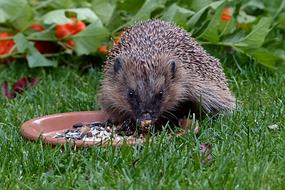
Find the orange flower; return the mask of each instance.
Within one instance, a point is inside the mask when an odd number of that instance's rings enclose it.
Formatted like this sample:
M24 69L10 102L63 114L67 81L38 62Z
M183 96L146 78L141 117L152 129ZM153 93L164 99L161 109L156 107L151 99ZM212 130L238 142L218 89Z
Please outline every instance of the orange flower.
M98 52L102 53L103 55L107 55L108 53L108 46L105 44L101 45L98 49Z
M56 26L55 31L56 36L58 39L62 39L69 36L74 35L80 32L86 28L86 27L85 23L81 21L77 21L77 19L75 18L71 18L72 22L72 23L61 24ZM65 43L68 47L73 48L75 47L75 43L74 41L69 39Z
M68 47L73 48L75 47L75 42L72 40L67 40L65 43Z
M1 40L0 43L0 55L4 55L9 54L12 52L14 45L15 47L15 42L12 40ZM14 35L4 32L0 32L0 39L7 38L7 37L11 37Z
M231 20L233 12L232 8L228 7L224 8L221 16L221 20L225 22L229 22Z
M68 23L64 24L56 25L56 30L55 28L56 36L57 38L61 39L68 36L77 34L78 33L86 28L86 27L85 23L81 21L77 21L76 18L72 18L72 23Z
M44 30L44 27L40 24L32 24L31 27L33 30L40 32Z

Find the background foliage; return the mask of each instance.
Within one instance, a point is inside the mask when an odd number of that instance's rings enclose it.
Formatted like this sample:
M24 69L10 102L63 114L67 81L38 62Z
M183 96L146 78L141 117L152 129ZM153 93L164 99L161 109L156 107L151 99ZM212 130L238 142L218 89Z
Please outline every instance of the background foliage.
M1 62L7 63L7 58L26 58L28 63L29 67L50 66L56 66L60 60L59 55L94 55L103 59L107 52L105 48L110 48L113 43L110 39L114 39L127 27L138 21L153 18L158 18L174 22L188 31L207 48L214 46L222 50L220 54L227 53L233 55L234 60L241 60L249 61L245 57L252 59L268 67L273 68L284 66L285 58L285 42L284 38L285 24L284 0L267 1L263 0L238 0L234 1L226 0L215 1L211 0L180 0L176 1L170 0L147 0L143 1L131 0L64 0L60 1L52 0L41 1L37 0L0 0L0 32L8 32L11 36L0 37L1 43L8 39L13 40L15 45L11 46L0 55ZM78 22L83 21L86 27L75 32L60 33L57 27L72 22L70 18L76 18ZM39 24L41 29L35 28Z

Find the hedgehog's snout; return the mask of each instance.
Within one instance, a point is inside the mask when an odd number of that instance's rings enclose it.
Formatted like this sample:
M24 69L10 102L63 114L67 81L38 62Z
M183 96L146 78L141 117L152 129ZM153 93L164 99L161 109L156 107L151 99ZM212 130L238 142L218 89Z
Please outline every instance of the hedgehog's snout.
M148 120L153 120L153 116L152 112L145 112L141 114L141 120L140 118L141 121Z
M146 112L142 112L140 115L139 120L138 118L139 123L142 128L147 128L149 127L155 122L156 118L154 112L148 111Z
M156 120L156 116L155 112L151 111L144 111L140 113L137 118L137 121L141 122L146 121L150 121L155 122Z

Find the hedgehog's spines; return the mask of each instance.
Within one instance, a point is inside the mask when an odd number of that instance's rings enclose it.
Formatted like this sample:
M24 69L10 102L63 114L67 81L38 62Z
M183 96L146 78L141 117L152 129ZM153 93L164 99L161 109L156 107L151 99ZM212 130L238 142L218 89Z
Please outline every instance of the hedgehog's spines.
M126 80L126 76L133 77L134 81L138 78L147 80L154 76L164 75L172 70L164 68L166 63L171 59L176 59L178 63L176 68L175 79L166 81L171 87L171 96L176 100L177 104L186 101L190 101L199 104L200 101L205 112L210 113L233 110L235 107L235 99L229 90L227 82L222 68L218 60L207 53L185 30L178 28L175 24L159 20L147 20L136 24L126 30L121 38L120 42L113 47L106 62L105 71L105 76L102 87L102 92L103 96L108 96L108 93L117 94L111 97L104 97L101 101L103 108L108 108L107 104L112 104L120 102L120 110L126 106L126 110L131 111L127 105L128 103L124 96L119 94L123 91L116 88L122 89L126 82L121 80ZM126 63L124 67L125 76L119 76L114 80L113 64L118 56L123 58ZM162 107L169 110L176 106L173 102L169 105L162 105Z

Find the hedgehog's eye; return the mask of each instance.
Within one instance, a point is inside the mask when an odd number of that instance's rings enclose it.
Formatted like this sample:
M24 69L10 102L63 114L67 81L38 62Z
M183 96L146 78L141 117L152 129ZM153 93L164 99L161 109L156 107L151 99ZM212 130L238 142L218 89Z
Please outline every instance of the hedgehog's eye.
M134 90L129 90L128 94L129 98L133 98L134 96L134 92L135 94Z
M164 93L162 90L160 91L159 91L158 96L159 98L163 98L162 97Z

